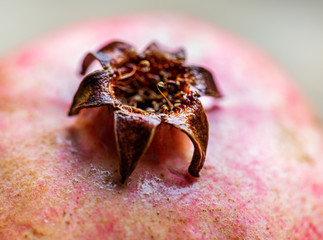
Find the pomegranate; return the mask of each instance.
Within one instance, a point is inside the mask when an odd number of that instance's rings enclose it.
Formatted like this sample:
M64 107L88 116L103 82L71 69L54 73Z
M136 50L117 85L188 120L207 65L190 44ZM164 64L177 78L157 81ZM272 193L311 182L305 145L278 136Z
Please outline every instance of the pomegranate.
M0 219L0 239L7 239L253 239L323 239L323 136L319 122L308 104L285 72L258 50L226 32L191 17L157 14L146 14L85 22L51 34L2 59L0 66ZM203 97L202 101L209 123L209 138L204 167L199 171L200 178L193 178L186 172L192 158L194 147L187 135L172 126L163 124L157 128L154 138L145 154L125 183L120 182L118 155L113 129L114 121L106 107L83 109L78 116L68 117L67 113L80 82L79 66L86 53L115 40L126 41L142 51L150 41L156 41L166 46L183 47L187 53L187 62L209 69L215 75L224 98L218 99Z

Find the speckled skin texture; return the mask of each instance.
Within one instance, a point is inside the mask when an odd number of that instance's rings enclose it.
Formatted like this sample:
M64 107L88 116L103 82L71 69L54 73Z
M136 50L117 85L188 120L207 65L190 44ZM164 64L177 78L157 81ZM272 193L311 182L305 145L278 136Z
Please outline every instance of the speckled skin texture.
M306 102L284 72L260 52L227 33L193 18L155 14L142 16L131 16L87 22L49 35L3 59L0 66L0 239L270 239L323 239L323 137L319 124ZM121 186L118 171L118 160L113 132L113 121L105 108L83 110L79 116L68 118L67 112L81 79L78 73L80 61L87 51L94 50L115 38L133 43L140 51L153 39L167 46L183 46L187 50L189 63L201 65L215 73L225 98L218 100L203 99L209 121L210 138L205 165L197 180L188 176L187 170L193 151L192 145L186 135L175 129L165 126L160 127L150 148L126 183Z

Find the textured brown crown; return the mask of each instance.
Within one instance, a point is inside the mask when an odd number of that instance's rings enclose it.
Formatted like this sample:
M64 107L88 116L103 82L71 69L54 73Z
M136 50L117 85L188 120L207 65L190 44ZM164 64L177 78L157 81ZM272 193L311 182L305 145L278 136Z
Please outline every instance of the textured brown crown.
M81 74L85 74L91 63L95 60L99 61L103 69L95 71L85 76L76 93L69 112L69 116L78 114L81 109L102 106L107 106L113 110L116 143L120 159L120 170L122 184L128 178L149 146L154 136L156 128L162 123L171 125L187 134L194 146L194 152L188 171L190 175L197 177L204 163L208 140L208 124L206 115L198 97L203 96L221 97L221 95L210 72L204 68L185 64L185 53L183 49L172 52L166 51L155 43L150 44L142 53L138 54L132 45L122 42L111 42L95 53L89 53L83 61Z

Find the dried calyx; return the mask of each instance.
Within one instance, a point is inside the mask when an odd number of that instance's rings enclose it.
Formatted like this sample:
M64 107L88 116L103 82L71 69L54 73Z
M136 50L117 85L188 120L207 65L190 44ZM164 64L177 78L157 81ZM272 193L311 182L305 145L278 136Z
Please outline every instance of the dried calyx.
M185 53L183 49L173 52L166 51L155 43L150 44L142 53L138 54L132 46L123 42L112 42L105 46L95 53L89 53L83 61L81 74L85 74L91 63L95 60L99 61L103 69L88 74L81 83L74 97L74 100L68 115L74 115L84 108L107 106L113 110L115 123L115 134L118 151L120 158L120 172L123 183L128 178L135 168L138 162L149 146L158 126L162 123L171 125L186 133L193 143L194 147L193 157L188 171L191 176L198 177L204 162L208 139L208 124L206 116L198 97L203 96L221 97L220 93L210 72L204 68L185 64Z

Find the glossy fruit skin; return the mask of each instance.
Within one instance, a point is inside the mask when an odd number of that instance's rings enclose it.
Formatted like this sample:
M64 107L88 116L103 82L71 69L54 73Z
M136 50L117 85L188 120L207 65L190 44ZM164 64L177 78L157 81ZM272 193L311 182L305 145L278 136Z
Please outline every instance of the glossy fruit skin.
M323 239L323 140L321 126L307 103L285 73L258 50L222 30L190 17L159 14L146 14L99 20L79 24L49 35L1 60L0 67L0 198L0 239L42 238L47 239L260 239ZM196 63L209 69L216 75L224 96L220 101L204 100L209 122L209 144L205 164L198 179L189 178L186 168L192 154L192 147L187 137L177 130L165 126L158 129L152 145L125 185L119 183L117 156L113 133L113 122L105 108L98 110L83 110L80 117L68 118L67 113L74 93L81 79L77 72L80 61L86 52L98 49L102 45L114 39L126 40L142 50L150 41L157 40L166 46L183 47L188 51L188 63Z

